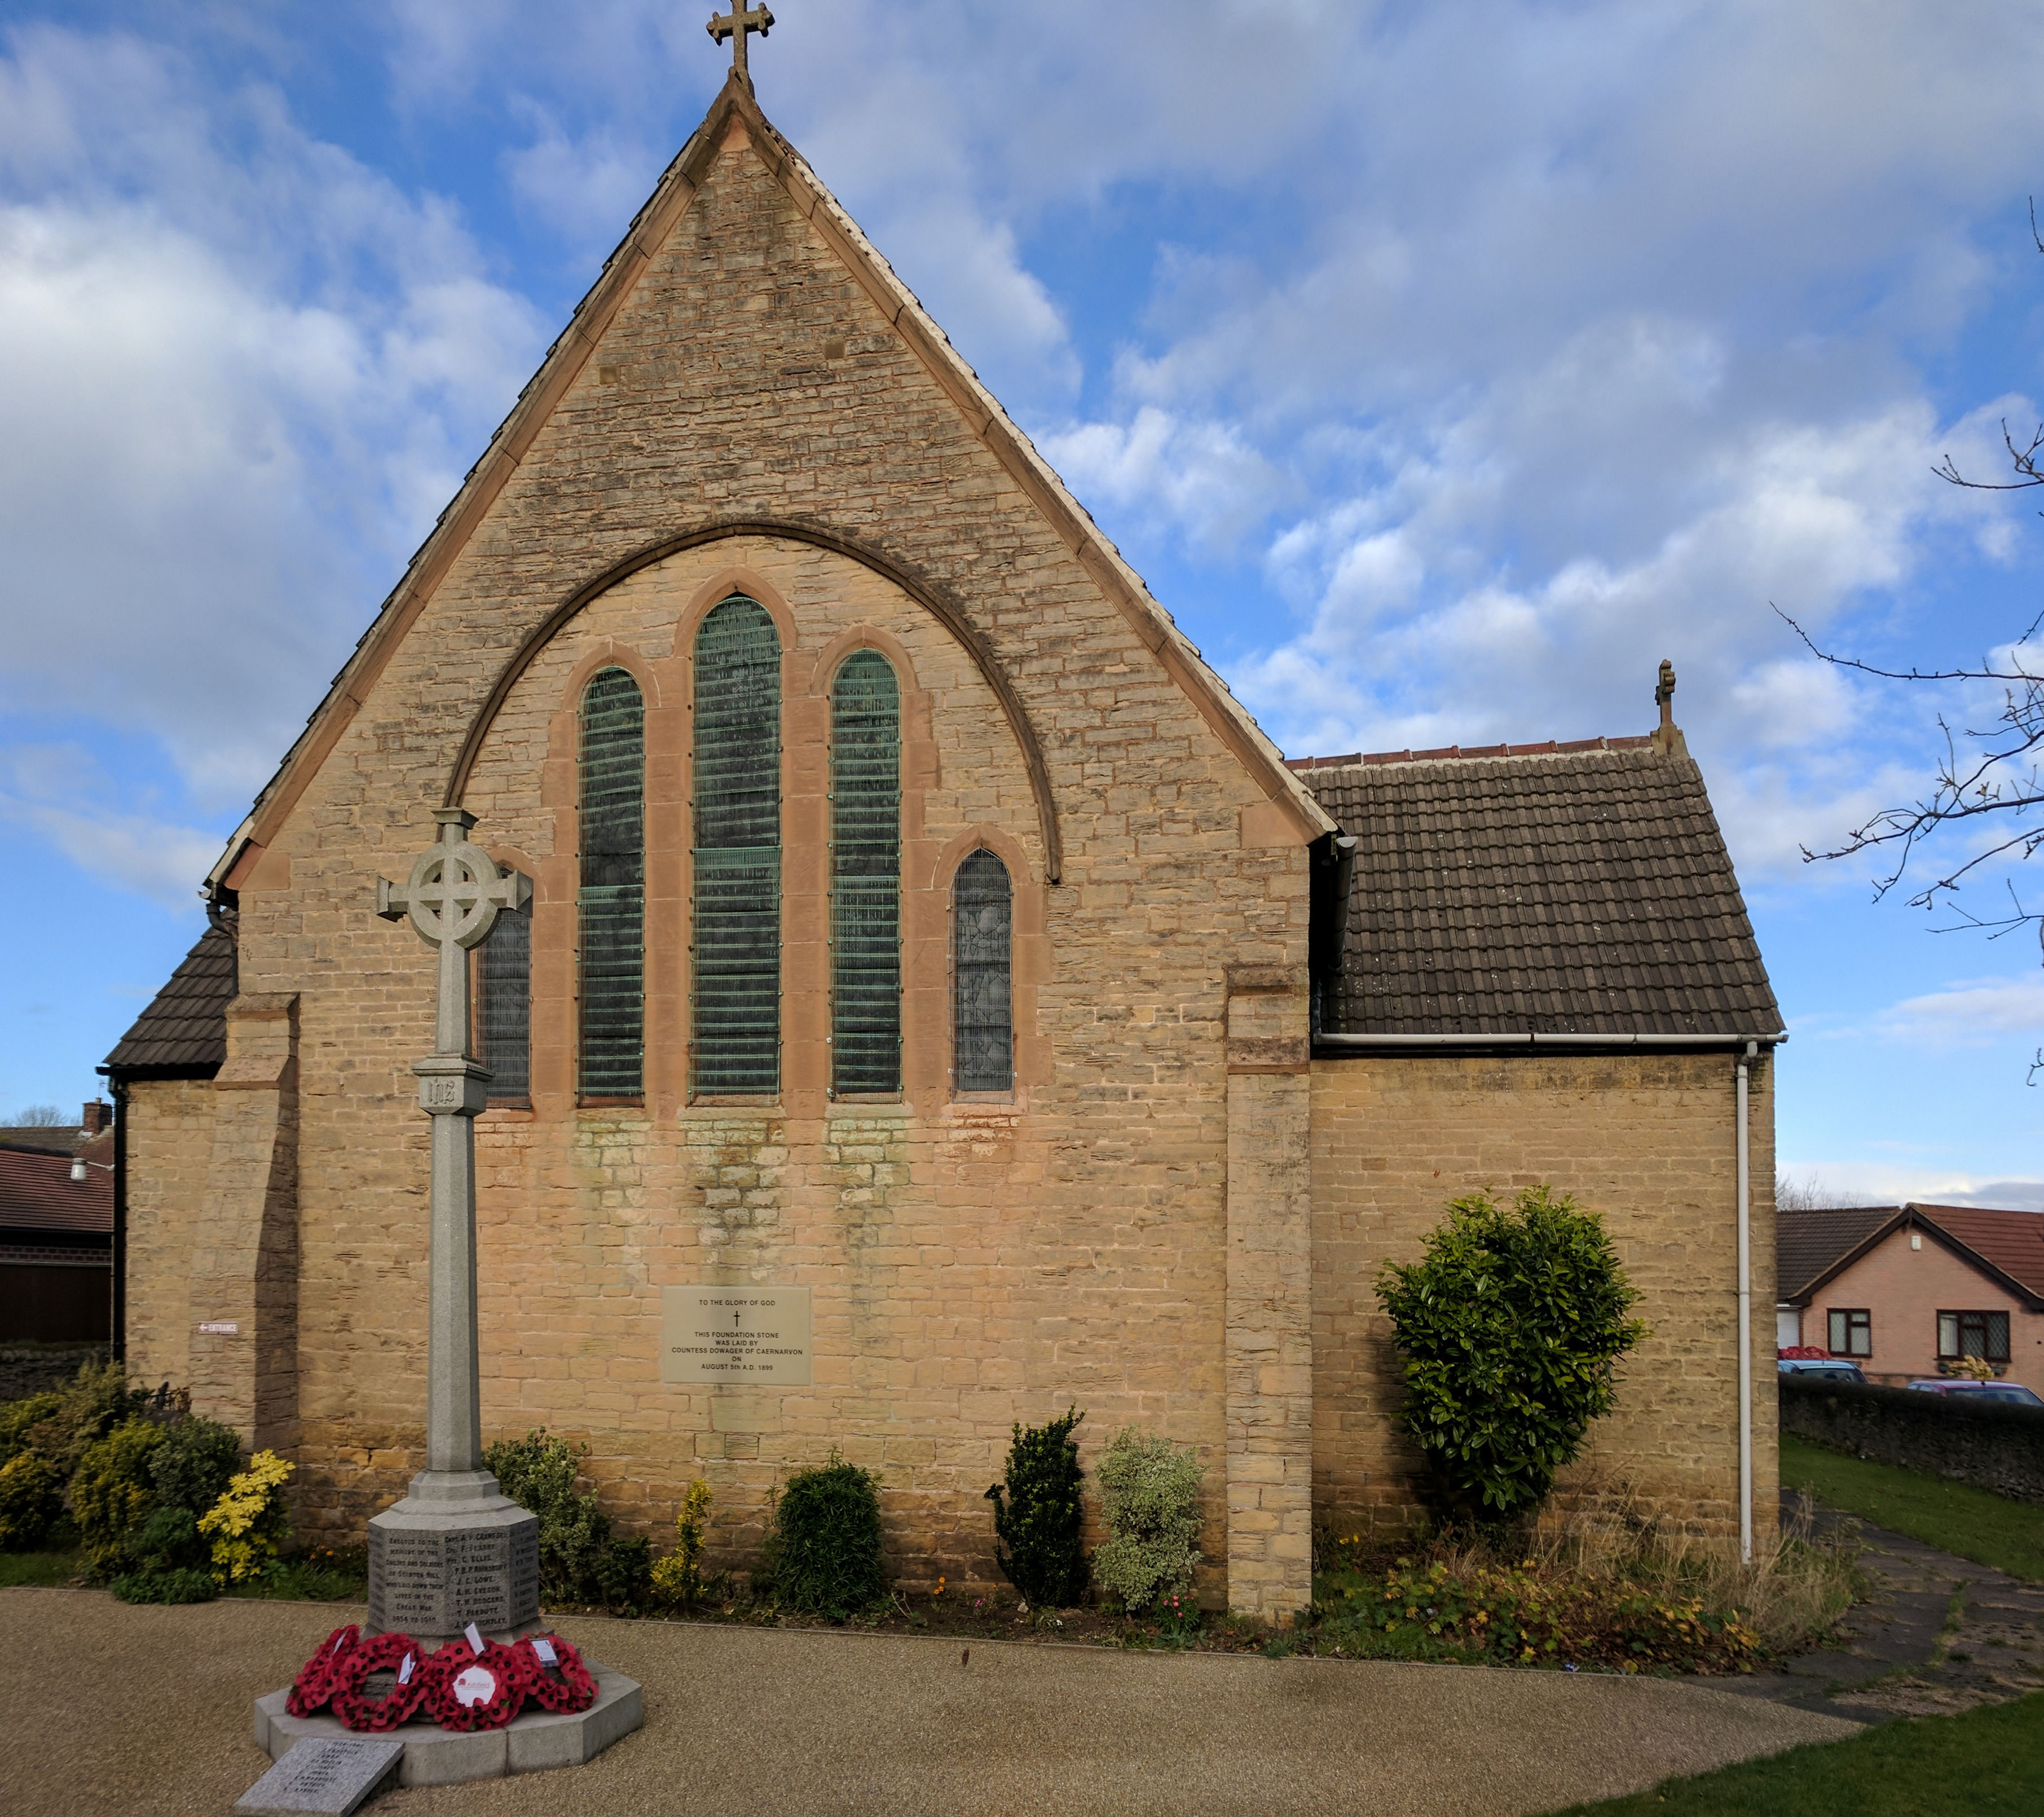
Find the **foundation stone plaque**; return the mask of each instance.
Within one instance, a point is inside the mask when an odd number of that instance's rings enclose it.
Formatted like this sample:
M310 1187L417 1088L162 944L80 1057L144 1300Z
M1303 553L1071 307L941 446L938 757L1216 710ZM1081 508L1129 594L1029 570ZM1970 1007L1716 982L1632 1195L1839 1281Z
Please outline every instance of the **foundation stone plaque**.
M667 1383L751 1386L810 1385L812 1380L811 1290L806 1287L691 1287L663 1289L662 1379Z

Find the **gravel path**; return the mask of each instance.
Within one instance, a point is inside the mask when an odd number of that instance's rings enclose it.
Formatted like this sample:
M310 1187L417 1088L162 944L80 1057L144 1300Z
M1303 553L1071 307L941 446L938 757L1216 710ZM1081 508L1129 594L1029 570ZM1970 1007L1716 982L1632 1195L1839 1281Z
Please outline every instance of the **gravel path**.
M1838 1718L1692 1684L1485 1669L973 1642L897 1636L575 1619L561 1629L591 1654L644 1683L647 1726L584 1769L455 1788L394 1791L375 1803L377 1817L705 1814L792 1817L811 1812L1026 1814L1097 1813L1532 1813L1647 1787L1659 1779L1854 1731ZM282 1684L331 1627L359 1612L334 1606L229 1600L182 1608L127 1608L94 1591L0 1590L0 1709L9 1745L0 1765L0 1812L27 1817L227 1812L267 1764L250 1737L252 1698Z

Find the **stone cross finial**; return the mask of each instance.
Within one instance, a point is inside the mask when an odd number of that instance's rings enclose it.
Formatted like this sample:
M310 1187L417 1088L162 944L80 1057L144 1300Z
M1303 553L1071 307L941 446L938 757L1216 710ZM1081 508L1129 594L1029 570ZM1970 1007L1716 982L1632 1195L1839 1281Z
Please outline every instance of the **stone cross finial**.
M733 71L748 83L747 36L755 31L764 39L774 22L774 15L766 6L749 6L744 0L731 0L731 13L712 17L706 27L714 40L720 44L727 37L733 40Z
M1687 755L1685 739L1673 720L1672 703L1676 685L1676 674L1671 661L1665 659L1659 663L1655 701L1660 709L1660 723L1652 736L1654 747L1666 755Z
M436 809L441 842L419 855L404 885L378 879L376 913L393 922L409 918L417 933L440 955L435 1052L441 1055L467 1055L470 1044L468 969L465 953L487 938L499 912L522 911L530 901L530 882L521 874L501 872L489 855L466 839L476 819L459 808Z

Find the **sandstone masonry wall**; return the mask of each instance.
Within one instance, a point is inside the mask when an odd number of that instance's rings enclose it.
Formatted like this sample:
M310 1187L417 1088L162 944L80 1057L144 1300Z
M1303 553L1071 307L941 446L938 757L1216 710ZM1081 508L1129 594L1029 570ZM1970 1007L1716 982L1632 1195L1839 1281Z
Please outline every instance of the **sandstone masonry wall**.
M1316 1062L1313 1074L1315 1521L1343 1534L1405 1526L1420 1515L1420 1460L1394 1425L1400 1400L1398 1362L1373 1288L1381 1262L1415 1260L1450 1199L1487 1188L1503 1196L1543 1181L1604 1217L1653 1335L1623 1362L1616 1408L1596 1426L1585 1456L1558 1483L1556 1512L1623 1510L1703 1537L1735 1538L1738 1531L1735 1060L1720 1054L1648 1057L1359 1058ZM1772 1526L1777 1469L1773 1363L1773 1066L1755 1067L1750 1097L1756 1530Z

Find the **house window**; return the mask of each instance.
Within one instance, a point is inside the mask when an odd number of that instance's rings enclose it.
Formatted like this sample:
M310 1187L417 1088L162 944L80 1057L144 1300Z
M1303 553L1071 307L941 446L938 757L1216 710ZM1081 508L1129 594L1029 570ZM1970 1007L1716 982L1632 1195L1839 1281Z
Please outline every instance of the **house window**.
M529 1101L531 916L528 912L499 913L488 937L477 951L475 1035L476 1056L492 1071L487 1092L490 1101L523 1104Z
M691 1094L696 1096L773 1096L779 1085L781 816L780 779L781 651L777 630L764 607L743 595L732 595L706 615L694 640L694 692Z
M954 886L953 941L955 1089L960 1092L1009 1092L1012 1089L1012 893L1008 869L992 851L982 848L972 853L958 868Z
M1871 1356L1871 1321L1869 1309L1829 1309L1828 1316L1830 1354L1839 1357L1865 1358Z
M1938 1315L1938 1354L1939 1362L1956 1362L1969 1357L1981 1358L1991 1363L2005 1364L2010 1361L2010 1315L2005 1311L1940 1311Z
M901 1078L900 882L901 805L899 690L891 664L876 651L853 653L839 671L832 693L831 791L832 1089L834 1096L899 1093Z
M632 675L613 666L596 674L585 689L581 707L580 786L579 989L580 995L579 1090L584 1100L637 1099L643 1092L644 843L644 697Z

